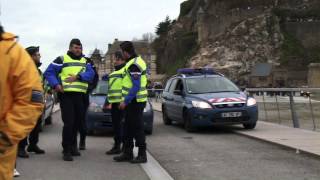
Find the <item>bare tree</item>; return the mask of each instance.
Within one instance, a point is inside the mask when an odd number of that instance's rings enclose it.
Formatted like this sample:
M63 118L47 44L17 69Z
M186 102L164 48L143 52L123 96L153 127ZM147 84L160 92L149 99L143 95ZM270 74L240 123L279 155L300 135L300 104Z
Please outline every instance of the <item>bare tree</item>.
M142 36L142 40L144 41L148 41L146 42L152 43L155 39L156 38L155 34L154 34L150 32L148 33L144 33Z

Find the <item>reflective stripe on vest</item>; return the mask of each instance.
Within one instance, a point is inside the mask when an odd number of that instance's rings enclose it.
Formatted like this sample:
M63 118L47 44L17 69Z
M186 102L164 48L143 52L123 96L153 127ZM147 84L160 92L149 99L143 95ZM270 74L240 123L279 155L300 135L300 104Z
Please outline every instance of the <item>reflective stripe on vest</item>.
M140 88L136 96L137 103L138 102L146 102L148 93L146 88L147 82L146 70L147 68L145 61L140 57L138 57L136 58L131 60L126 64L124 73L123 73L122 92L123 96L127 96L129 93L129 92L133 85L129 71L129 67L134 64L139 68L141 72L140 87Z
M115 71L109 75L109 79L108 94L108 99L109 103L119 103L123 101L124 99L122 93L122 85L123 73L125 69L125 67L123 67L123 68L117 71Z
M70 83L65 82L66 79L71 75L77 75L80 73L85 72L86 68L86 59L84 58L79 59L81 60L76 60L72 59L69 55L65 55L60 58L63 58L63 64L61 73L59 75L61 79L63 88L65 92L77 92L86 93L88 88L88 83L86 82L77 81Z

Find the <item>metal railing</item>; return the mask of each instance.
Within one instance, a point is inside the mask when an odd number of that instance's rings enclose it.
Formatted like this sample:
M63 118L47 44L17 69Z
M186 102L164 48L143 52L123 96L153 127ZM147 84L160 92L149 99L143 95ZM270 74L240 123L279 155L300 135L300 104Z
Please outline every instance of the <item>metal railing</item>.
M320 131L320 88L246 88L245 92L254 97L257 101L258 106L259 110L259 120L275 123L288 126L316 131ZM163 89L148 89L149 97L153 102L162 103L162 95Z
M259 119L270 122L278 123L284 125L292 126L295 128L311 129L315 131L319 131L320 123L320 88L249 88L244 90L252 96L255 97L258 103L259 111Z

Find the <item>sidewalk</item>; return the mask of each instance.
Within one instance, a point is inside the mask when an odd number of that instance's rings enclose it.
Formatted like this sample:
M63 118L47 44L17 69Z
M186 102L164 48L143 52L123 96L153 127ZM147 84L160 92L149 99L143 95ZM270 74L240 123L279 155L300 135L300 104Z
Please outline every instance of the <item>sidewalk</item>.
M318 156L320 156L320 133L301 129L290 128L290 127L280 125L266 122L262 121L259 121L255 130L246 130L241 128L235 130L236 133L264 141L283 146L294 149L297 153L302 152ZM161 111L161 103L152 102L153 107L155 111Z

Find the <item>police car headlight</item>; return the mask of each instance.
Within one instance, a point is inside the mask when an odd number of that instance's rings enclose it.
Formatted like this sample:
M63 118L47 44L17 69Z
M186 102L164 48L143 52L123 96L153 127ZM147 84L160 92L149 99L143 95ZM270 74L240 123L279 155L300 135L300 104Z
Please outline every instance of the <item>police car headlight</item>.
M89 106L88 110L91 112L97 112L95 113L102 112L103 112L103 110L102 106L99 105L95 103L91 103Z
M248 98L247 102L247 106L253 106L257 104L256 100L253 98Z
M192 101L192 103L193 107L203 109L210 109L213 107L211 105L206 102L202 101Z

